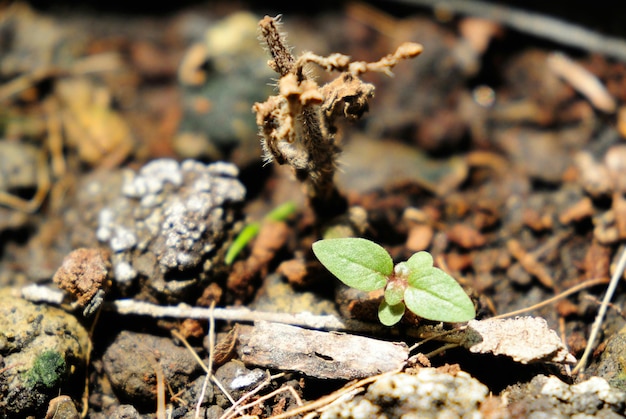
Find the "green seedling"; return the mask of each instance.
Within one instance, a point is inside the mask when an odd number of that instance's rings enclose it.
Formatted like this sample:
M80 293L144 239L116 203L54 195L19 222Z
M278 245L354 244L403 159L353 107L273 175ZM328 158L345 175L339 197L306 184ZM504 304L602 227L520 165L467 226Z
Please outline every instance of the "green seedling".
M261 224L260 222L253 222L248 224L247 224L237 236L226 253L225 260L226 265L231 265L237 256L259 232ZM290 217L295 212L296 208L295 204L290 201L278 206L264 217L265 220L279 221L283 221Z
M455 279L440 269L433 266L433 257L427 252L422 251L412 255L409 259L394 266L390 255L384 248L368 240L360 238L338 238L317 241L312 246L314 254L329 271L349 287L368 292L384 288L384 297L379 307L378 314L381 323L387 326L391 326L399 322L407 308L419 317L430 320L448 322L464 322L473 319L476 315L473 303Z

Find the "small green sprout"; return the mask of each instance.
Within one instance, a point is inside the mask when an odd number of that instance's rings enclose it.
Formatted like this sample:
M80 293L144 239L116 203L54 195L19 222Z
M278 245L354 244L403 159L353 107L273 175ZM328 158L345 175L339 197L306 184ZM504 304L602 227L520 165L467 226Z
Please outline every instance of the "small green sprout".
M312 246L314 254L329 271L345 284L353 288L364 291L371 291L384 288L384 297L379 307L378 315L382 324L390 326L399 322L407 308L418 316L430 320L448 322L464 322L473 319L476 315L473 303L455 279L440 269L433 266L433 258L428 252L422 251L415 254L406 261L399 263L394 267L391 257L384 248L368 240L360 238L338 238L317 241Z
M228 249L225 258L226 265L231 265L237 256L247 245L252 239L258 235L261 226L261 222L253 222L246 225L238 235ZM290 217L295 212L296 208L295 203L290 201L280 205L269 213L263 218L266 220L279 221L283 221Z

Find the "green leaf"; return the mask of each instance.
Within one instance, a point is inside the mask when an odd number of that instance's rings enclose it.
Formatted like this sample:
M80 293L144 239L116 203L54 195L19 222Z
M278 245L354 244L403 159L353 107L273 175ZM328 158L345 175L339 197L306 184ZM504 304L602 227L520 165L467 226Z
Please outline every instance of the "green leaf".
M395 305L403 301L406 286L400 286L397 281L392 281L387 284L384 293L384 299L386 303L391 305Z
M260 231L261 224L258 222L252 222L244 227L228 249L224 260L227 265L231 265L237 256ZM295 212L296 208L295 203L289 201L279 206L266 215L264 219L275 221L284 221Z
M282 204L274 209L263 218L276 221L283 221L290 217L296 210L296 206L294 202L290 201Z
M313 252L323 265L334 275L345 284L353 288L364 291L371 291L382 288L386 285L389 276L393 270L393 262L390 256L384 248L368 240L360 238L339 238L316 241L312 246Z
M451 322L464 322L472 319L476 316L474 305L463 289L455 279L440 269L431 266L417 271L412 271L408 279L409 287L405 290L404 301L409 310L423 318L436 321Z
M407 260L406 263L413 272L418 272L424 269L433 267L433 259L430 253L425 251L421 251L416 253Z
M260 222L254 222L245 226L236 238L228 249L224 260L227 265L231 265L234 261L237 256L247 245L259 232L260 228Z
M393 305L389 305L384 299L379 306L378 312L378 316L381 323L386 326L392 326L400 321L405 311L405 306L403 302Z

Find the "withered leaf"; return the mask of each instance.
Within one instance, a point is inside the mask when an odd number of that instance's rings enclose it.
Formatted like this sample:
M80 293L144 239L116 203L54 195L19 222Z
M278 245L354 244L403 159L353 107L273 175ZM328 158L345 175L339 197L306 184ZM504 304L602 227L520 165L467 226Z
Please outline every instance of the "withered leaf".
M547 362L575 364L577 360L569 352L558 336L556 332L549 328L545 319L537 317L526 316L509 319L499 319L473 320L469 322L463 345L474 353L491 353L495 355L505 355L520 363Z

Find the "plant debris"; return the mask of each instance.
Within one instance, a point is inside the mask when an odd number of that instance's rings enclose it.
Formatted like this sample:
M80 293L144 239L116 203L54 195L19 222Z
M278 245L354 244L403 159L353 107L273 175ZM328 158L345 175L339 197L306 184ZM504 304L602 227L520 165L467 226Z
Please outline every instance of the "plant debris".
M463 345L474 353L489 353L508 356L517 362L525 364L535 362L549 362L567 364L573 364L577 361L569 352L556 333L549 328L545 319L527 316L510 319L498 319L472 320L468 322Z
M376 62L351 62L348 56L336 53L326 57L307 52L295 59L279 31L277 19L267 16L259 22L262 37L272 57L269 66L281 76L278 82L279 95L271 97L263 103L256 103L253 107L263 139L264 158L268 162L275 161L279 164L287 164L292 167L298 180L305 182L310 203L318 215L340 215L345 209L335 203L339 198L334 179L340 148L335 139L337 119L342 118L351 121L358 120L368 109L368 102L374 93L374 85L360 81L359 75L368 71L384 72L390 74L391 70L399 61L417 56L424 48L416 43L403 43L395 52ZM320 87L307 73L304 65L315 64L328 72L337 71L341 74L332 81ZM325 214L331 207L336 214Z
M326 379L338 379L353 380L399 369L408 360L408 346L403 343L393 343L355 335L309 330L282 324L266 322L256 322L254 326L239 326L238 338L239 342L238 353L244 363L274 369L301 372L311 377Z

